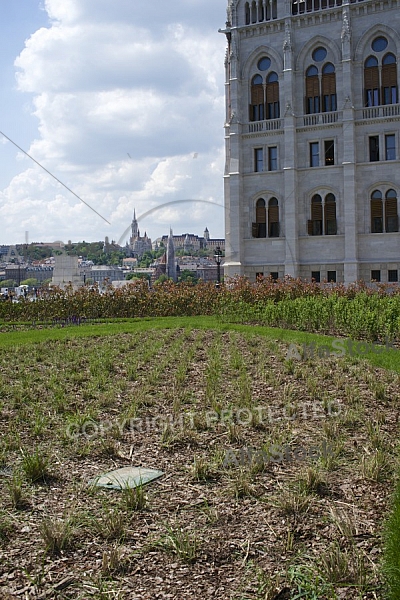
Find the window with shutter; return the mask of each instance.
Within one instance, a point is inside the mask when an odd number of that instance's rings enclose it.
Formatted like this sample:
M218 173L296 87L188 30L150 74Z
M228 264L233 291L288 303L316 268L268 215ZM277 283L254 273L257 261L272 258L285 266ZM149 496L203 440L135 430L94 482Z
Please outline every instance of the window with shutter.
M371 56L365 62L364 73L365 95L365 102L366 106L376 106L380 104L380 96L379 91L380 87L379 82L379 71L378 62L376 58Z
M336 79L334 67L331 63L326 64L323 69L321 87L322 91L323 105L323 112L328 112L336 110Z
M336 210L336 203L335 198L333 194L328 194L325 200L325 235L336 235L337 231Z
M397 103L397 66L395 62L386 63L384 58L382 69L382 104L393 104Z
M264 90L262 82L262 79L260 75L256 75L253 79L251 87L251 101L250 116L250 120L255 121L264 120Z
M382 195L380 191L376 191L372 193L371 202L371 233L383 233L383 208Z
M312 231L312 235L323 235L322 227L323 219L323 214L322 201L321 196L317 194L317 195L313 196L311 204L311 211Z
M398 215L397 196L395 190L389 190L386 195L385 208L385 226L386 232L398 232L399 228L398 227Z
M312 114L320 112L320 99L319 82L318 69L314 66L309 67L306 73L306 110L307 114Z
M268 206L268 225L269 237L279 237L279 209L278 202L276 198L270 198Z
M259 199L256 204L256 222L258 230L257 233L258 235L255 237L262 238L266 238L266 208L264 199Z

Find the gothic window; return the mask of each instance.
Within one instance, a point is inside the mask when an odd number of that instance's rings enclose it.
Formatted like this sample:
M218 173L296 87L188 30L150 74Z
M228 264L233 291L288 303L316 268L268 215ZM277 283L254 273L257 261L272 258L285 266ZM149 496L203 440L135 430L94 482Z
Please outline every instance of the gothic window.
M371 56L365 61L364 72L365 96L365 100L366 106L376 106L380 104L379 83L379 71L378 62L377 57Z
M320 112L320 102L319 85L319 81L318 70L316 66L312 65L307 69L306 76L306 110L307 114L312 114Z
M326 196L325 201L324 209L325 225L325 235L336 235L337 231L336 210L336 200L334 195L330 193Z
M258 121L266 119L274 119L279 118L280 114L279 95L279 81L277 73L273 70L264 75L256 74L251 81L251 92L250 90L251 99L249 115L250 121ZM263 72L268 71L271 65L271 60L267 57L262 57L257 64L258 70Z
M382 194L379 190L375 190L371 196L371 233L383 233L383 207Z
M323 112L337 111L336 90L336 81L335 68L332 63L326 63L322 70L322 80L321 84L322 92L322 108Z
M271 238L279 237L280 233L279 220L279 206L277 198L273 197L268 200L268 208L263 198L258 199L256 203L256 220L252 225L252 234L254 238L266 238L267 236Z
M250 7L249 2L246 2L245 5L245 24L248 25L250 24Z
M280 114L279 103L279 87L278 76L276 72L272 72L267 76L266 91L267 117L268 119L272 119L279 118Z
M387 53L383 58L380 64L377 57L372 55L367 58L364 64L365 105L369 107L381 105L396 104L398 100L397 63L395 55L391 53ZM385 38L376 38L372 44L372 48L384 48L382 40L386 42Z
M268 237L279 237L279 209L278 200L274 197L269 200L268 205Z
M394 55L389 53L384 56L382 63L382 104L396 104L398 100L397 99L397 68L396 59Z
M311 203L311 219L308 223L308 231L309 235L322 235L323 231L322 232L323 215L322 200L321 195L317 194L312 197Z
M308 234L313 236L324 235L337 235L337 229L336 204L336 198L332 193L328 193L325 198L323 203L322 198L320 194L316 194L312 197L311 204L311 218L308 222Z
M385 226L386 232L399 232L399 223L397 203L397 194L395 190L392 189L386 192L385 199Z
M264 120L264 96L263 81L261 75L255 75L252 80L251 89L250 121L257 121Z
M258 238L266 238L266 204L264 199L261 198L256 201L256 220L252 228L253 237Z
M317 65L311 65L306 72L306 114L312 114L323 112L337 111L336 81L335 66L329 62L322 67L321 78ZM327 52L324 48L320 47L313 52L313 58L316 62L320 62L326 56Z

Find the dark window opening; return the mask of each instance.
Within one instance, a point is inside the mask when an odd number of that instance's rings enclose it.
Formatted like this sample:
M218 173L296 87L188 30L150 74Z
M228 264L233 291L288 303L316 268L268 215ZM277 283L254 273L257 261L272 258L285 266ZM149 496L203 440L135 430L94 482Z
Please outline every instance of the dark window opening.
M398 271L397 269L395 270L388 270L388 282L398 282Z
M278 147L274 146L268 148L268 170L271 171L276 171L278 168L278 157L277 148Z
M334 160L334 141L332 140L325 140L324 142L325 166L334 165Z
M336 271L327 271L327 281L330 283L336 283Z
M313 167L318 167L319 165L319 142L311 142L310 145L310 166Z
M380 161L379 160L379 136L370 136L369 139L369 156L370 162Z
M312 271L311 274L311 279L315 281L316 283L320 283L320 271Z
M381 271L379 270L371 270L371 280L373 281L380 282L381 280Z
M262 172L264 168L263 163L263 149L261 148L256 148L254 151L255 171L256 172Z
M396 158L395 138L395 134L387 134L389 135L385 135L385 160L395 160Z

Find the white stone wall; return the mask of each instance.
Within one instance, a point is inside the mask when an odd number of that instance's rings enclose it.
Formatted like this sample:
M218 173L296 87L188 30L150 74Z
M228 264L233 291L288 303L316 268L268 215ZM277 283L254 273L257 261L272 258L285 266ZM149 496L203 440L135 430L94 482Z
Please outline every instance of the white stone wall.
M227 55L226 72L227 95L225 196L226 214L226 257L225 270L228 276L244 274L253 279L258 272L276 272L309 278L312 271L321 271L321 281L328 270L337 272L337 280L349 282L362 277L369 281L372 269L380 269L382 282L387 278L387 270L400 265L400 233L371 234L370 197L373 189L396 189L400 211L400 160L369 162L369 135L380 135L382 153L385 134L396 134L396 157L400 159L400 107L386 117L381 109L364 111L363 75L365 59L371 54L371 41L379 35L384 35L389 43L385 51L400 56L400 0L366 0L351 4L343 0L343 6L295 16L291 16L291 2L284 0L278 1L278 18L267 22L244 25L245 2L237 0L229 3L233 6L232 26L225 30L230 41ZM322 64L333 62L336 74L337 112L327 119L326 114L305 115L305 71L312 62L312 51L318 46L324 46L328 53ZM271 70L278 72L280 88L280 118L270 131L268 121L249 123L250 80L257 71L257 60L266 54L271 60ZM307 224L311 211L311 197L316 193L333 193L336 199L337 235L308 236ZM279 200L281 238L252 239L252 224L255 220L255 203L260 196L267 201L273 195ZM309 168L309 143L319 141L321 155L324 140L335 140L335 166ZM254 173L254 148L263 148L266 154L269 146L278 146L278 171ZM398 82L400 74L398 59Z

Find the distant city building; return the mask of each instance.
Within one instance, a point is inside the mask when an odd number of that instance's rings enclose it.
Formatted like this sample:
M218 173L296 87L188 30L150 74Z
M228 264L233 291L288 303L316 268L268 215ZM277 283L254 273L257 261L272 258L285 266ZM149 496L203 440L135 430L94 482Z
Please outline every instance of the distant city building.
M106 280L111 283L113 281L121 281L125 279L125 275L122 268L105 265L100 265L96 266L93 266L90 271L86 272L86 279L90 279L92 283L104 284Z
M211 239L208 228L206 227L204 231L203 237L190 233L186 233L179 235L174 235L173 239L175 250L183 250L189 253L193 251L205 250L208 249L213 250L217 247L220 247L223 252L225 248L225 238L219 238ZM165 235L160 240L166 247L169 236Z
M143 237L141 236L136 217L135 209L131 226L132 232L129 242L129 248L133 257L141 258L146 251L152 251L152 243L146 232Z

